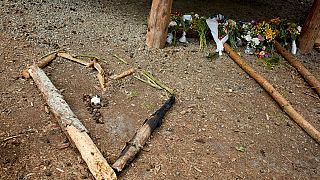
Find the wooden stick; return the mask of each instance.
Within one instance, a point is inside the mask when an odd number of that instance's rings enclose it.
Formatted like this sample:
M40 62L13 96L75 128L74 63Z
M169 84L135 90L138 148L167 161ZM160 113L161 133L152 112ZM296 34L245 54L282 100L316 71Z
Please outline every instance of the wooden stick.
M116 174L104 158L89 136L86 129L70 108L63 98L63 97L51 82L44 72L38 67L38 66L34 65L29 68L29 73L38 87L42 93L48 105L60 124L61 128L65 131L71 142L73 142L79 151L82 157L87 164L89 169L95 178L95 179L100 180L104 179L111 180L117 179Z
M128 76L134 73L135 71L136 70L132 68L130 69L129 69L125 71L120 74L109 77L114 80L118 80Z
M51 53L47 55L40 59L40 60L37 64L38 67L43 68L57 57L57 53L55 52L53 53ZM22 77L23 77L27 79L31 78L30 77L28 70L29 69L26 69L22 71Z
M296 58L284 48L281 44L276 41L274 43L278 53L280 53L291 65L297 69L297 70L303 77L312 87L318 94L320 97L320 83L316 78L316 77L311 74L299 61L297 58Z
M155 112L151 118L147 119L143 125L136 133L132 139L128 142L117 160L112 166L117 172L121 172L126 166L130 164L134 158L140 151L143 147L151 135L155 128L159 127L162 123L162 120L168 110L171 108L175 101L175 96L171 96L164 104L160 109Z
M320 132L318 131L296 111L284 97L277 91L274 88L264 77L259 74L247 64L246 63L226 42L224 45L225 50L232 59L245 71L261 85L269 94L282 108L301 128L311 136L314 140L320 144Z
M75 58L70 54L65 52L61 52L57 54L57 56L73 61L86 66L89 67L93 64L92 63L81 59Z

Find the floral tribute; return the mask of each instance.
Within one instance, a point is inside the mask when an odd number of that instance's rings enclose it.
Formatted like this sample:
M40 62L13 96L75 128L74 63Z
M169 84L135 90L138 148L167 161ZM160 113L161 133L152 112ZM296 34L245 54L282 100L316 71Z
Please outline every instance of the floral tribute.
M294 23L290 23L285 20L281 20L280 18L274 18L268 21L253 21L249 22L235 21L231 19L227 19L221 15L213 16L209 18L206 18L197 14L192 13L185 15L181 13L173 13L168 27L168 35L167 40L168 44L176 45L177 35L179 31L181 35L178 42L184 43L188 43L186 36L190 31L196 32L199 38L200 46L200 50L203 50L207 45L208 39L213 39L217 46L216 52L222 55L223 47L223 42L229 41L232 48L236 49L240 46L245 46L245 53L255 55L259 58L268 58L272 57L273 49L273 41L276 39L287 47L291 47L291 52L295 55L297 50L296 41L302 28Z

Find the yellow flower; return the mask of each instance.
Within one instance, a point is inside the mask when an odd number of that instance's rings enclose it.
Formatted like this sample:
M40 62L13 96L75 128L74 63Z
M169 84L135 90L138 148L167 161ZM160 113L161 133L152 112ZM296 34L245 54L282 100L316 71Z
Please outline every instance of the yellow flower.
M276 33L273 31L271 30L273 29L267 29L266 32L266 36L265 34L266 38L267 39L273 39Z

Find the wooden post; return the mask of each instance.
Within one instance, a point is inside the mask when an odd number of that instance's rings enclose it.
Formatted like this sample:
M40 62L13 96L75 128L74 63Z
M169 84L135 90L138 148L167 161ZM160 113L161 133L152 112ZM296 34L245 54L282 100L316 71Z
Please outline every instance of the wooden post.
M314 0L314 2L307 18L302 30L299 40L299 47L300 51L302 54L306 54L309 53L313 46L317 37L320 32L320 0Z
M171 11L172 4L173 0L153 0L152 3L151 9L148 21L148 26L146 38L146 43L149 48L162 48L165 46L167 34L168 27Z

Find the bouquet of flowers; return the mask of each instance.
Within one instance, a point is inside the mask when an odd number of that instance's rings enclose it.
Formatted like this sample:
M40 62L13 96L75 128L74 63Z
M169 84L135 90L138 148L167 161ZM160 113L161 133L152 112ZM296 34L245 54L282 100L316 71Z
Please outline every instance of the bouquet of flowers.
M200 50L202 50L207 46L206 37L207 32L209 29L206 23L206 18L204 17L199 17L199 15L197 14L195 14L194 19L195 23L195 27L197 31L199 36L200 46Z
M175 46L176 44L176 35L179 25L180 23L181 25L180 19L181 21L181 14L177 12L172 14L171 13L171 17L170 22L168 26L168 31L167 42L168 44L172 44L172 42Z
M183 29L182 37L178 40L183 43L188 43L187 39L186 38L186 34L189 29L190 29L192 20L192 15L183 15L181 21L181 22Z
M223 44L228 40L228 31L227 27L228 23L224 18L225 17L219 14L216 17L207 19L206 22L208 26L211 31L212 36L217 46L216 52L219 52L219 55L222 55L222 51L224 50Z
M270 24L265 21L263 21L252 25L252 28L247 31L246 34L242 35L242 36L245 40L247 43L247 48L245 52L249 54L253 54L255 50L255 54L260 58L266 58L270 57L270 55L272 48L272 42L276 36L276 31L273 30ZM251 25L251 23L247 25ZM245 26L247 26L246 23Z
M237 37L239 36L238 33L239 32L237 24L234 20L230 19L226 22L228 22L228 29L229 41L232 48L235 49L237 48Z
M295 23L291 23L290 25L289 23L288 31L290 34L292 42L291 51L292 54L296 54L297 50L296 41L298 35L300 35L301 29L301 27L296 25Z

